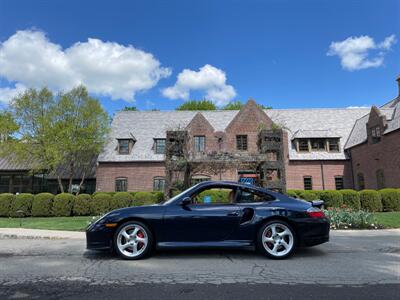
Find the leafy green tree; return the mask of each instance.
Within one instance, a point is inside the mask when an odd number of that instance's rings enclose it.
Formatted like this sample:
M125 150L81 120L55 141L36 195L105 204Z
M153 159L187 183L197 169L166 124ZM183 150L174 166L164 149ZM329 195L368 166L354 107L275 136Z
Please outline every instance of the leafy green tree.
M4 142L3 152L10 154L18 161L24 161L29 160L32 164L32 171L36 172L45 170L57 176L60 189L63 193L64 191L60 175L67 173L69 178L68 192L72 191L72 180L77 169L83 170L80 188L84 182L90 163L94 156L99 154L104 144L109 128L109 118L97 99L90 97L85 87L79 86L70 91L54 96L46 87L40 90L30 89L13 99L10 105L12 116L19 128L13 135L18 138Z
M0 112L0 142L5 141L12 137L13 134L18 130L18 126L15 121L11 113L6 111L2 111L4 112Z
M233 101L229 103L223 107L222 106L222 110L240 110L242 108L243 104L238 100L237 101Z
M136 106L125 106L123 110L124 111L137 111L138 110Z
M194 100L186 101L178 107L177 106L176 110L181 111L192 111L199 110L203 111L208 110L215 110L217 109L215 104L212 101L204 99L205 100L198 100L200 101Z

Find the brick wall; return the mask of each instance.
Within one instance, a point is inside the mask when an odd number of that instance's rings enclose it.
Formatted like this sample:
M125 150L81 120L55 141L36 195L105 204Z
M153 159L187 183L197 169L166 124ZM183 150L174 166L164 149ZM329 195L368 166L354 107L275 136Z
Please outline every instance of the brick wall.
M123 162L121 163L99 163L96 175L96 191L102 191L106 192L115 191L115 179L118 177L126 177L128 181L128 191L153 191L153 177L160 176L165 177L165 167L163 162Z
M376 174L377 170L382 169L384 174L385 184L386 187L400 187L400 129L391 133L382 136L380 142L373 144L370 142L359 145L350 149L352 160L354 177L356 182L355 184L357 189L359 188L357 181L357 174L360 173L364 174L365 188L375 189L378 188L377 183L377 178Z
M286 168L286 173L287 189L304 189L304 184L303 180L304 176L312 176L313 190L318 190L327 189L335 189L335 176L343 176L344 180L344 188L352 188L352 184L351 165L349 161L289 161L285 168ZM324 178L324 184L322 183Z

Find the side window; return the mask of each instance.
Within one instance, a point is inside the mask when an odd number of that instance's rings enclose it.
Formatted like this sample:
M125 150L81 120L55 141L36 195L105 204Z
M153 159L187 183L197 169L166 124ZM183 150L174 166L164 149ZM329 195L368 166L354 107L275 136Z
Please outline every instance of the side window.
M118 192L125 192L127 191L127 187L128 183L127 178L123 177L120 177L115 179L115 191Z
M236 199L237 204L238 203L253 203L271 201L276 200L276 198L270 194L259 192L255 190L247 189L240 189L240 190Z
M207 189L193 195L192 196L192 203L195 204L222 204L235 203L236 191L235 189L221 188L210 188L212 189Z

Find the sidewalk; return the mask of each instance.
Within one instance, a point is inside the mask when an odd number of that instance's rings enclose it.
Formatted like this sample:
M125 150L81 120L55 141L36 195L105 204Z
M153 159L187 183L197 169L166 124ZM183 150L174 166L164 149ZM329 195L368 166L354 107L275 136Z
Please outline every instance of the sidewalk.
M0 228L0 239L85 239L85 232L67 231L45 230L35 229L13 228Z

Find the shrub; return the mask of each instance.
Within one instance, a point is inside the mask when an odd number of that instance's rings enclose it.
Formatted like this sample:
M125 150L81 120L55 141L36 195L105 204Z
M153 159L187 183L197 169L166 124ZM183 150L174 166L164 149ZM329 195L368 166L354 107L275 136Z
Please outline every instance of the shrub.
M360 210L361 208L360 198L360 194L356 191L349 189L344 189L339 191L342 194L343 198L343 204L350 208L354 209L355 210Z
M45 217L53 215L52 214L52 207L53 203L54 195L50 193L41 193L36 195L35 195L33 200L32 207L32 216L41 216Z
M378 224L375 224L373 215L372 213L360 210L355 211L349 208L340 209L338 208L331 208L324 211L327 217L329 218L332 229L348 229L352 228L357 229L376 229Z
M89 194L80 194L74 198L73 207L73 215L78 216L85 216L90 215L90 206L92 198Z
M105 213L109 211L111 207L112 196L111 195L107 193L99 192L100 193L96 193L92 199L91 204L91 213L94 215L100 215Z
M126 192L118 192L114 194L114 195L111 202L110 208L113 209L128 207L132 205L133 197L130 193Z
M229 203L229 195L230 191L224 190L208 190L201 192L197 197L200 199L204 199L205 196L209 196L211 198L211 202L214 203Z
M2 193L4 194L0 194L0 217L6 217L10 216L11 212L12 205L15 200L15 195L8 193Z
M158 203L159 203L163 202L165 198L164 197L164 193L159 191L155 191L157 192L151 192L156 196L157 202Z
M327 207L341 207L343 203L343 198L342 194L338 191L334 190L327 190L320 193L320 199L323 200L324 200L324 206Z
M157 203L157 198L153 193L149 192L136 192L133 198L133 206L136 206L149 205Z
M383 209L385 211L400 211L400 189L387 188L379 191L381 198Z
M30 216L32 212L32 208L34 197L32 194L28 193L23 193L16 195L15 199L12 204L11 207L10 215L14 217L26 216ZM16 212L23 211L23 213L21 214Z
M314 191L310 190L301 190L296 192L298 196L298 198L302 199L307 201L318 200L318 196Z
M363 190L360 192L360 196L361 208L364 210L371 212L377 212L382 211L382 204L380 195L377 191L373 190Z
M297 198L298 196L295 190L287 190L286 195L290 197Z
M63 193L56 195L54 198L52 210L54 216L70 216L71 214L75 196L71 194L67 193Z

